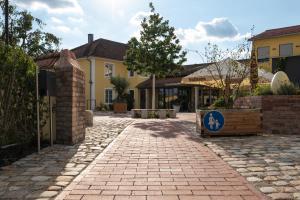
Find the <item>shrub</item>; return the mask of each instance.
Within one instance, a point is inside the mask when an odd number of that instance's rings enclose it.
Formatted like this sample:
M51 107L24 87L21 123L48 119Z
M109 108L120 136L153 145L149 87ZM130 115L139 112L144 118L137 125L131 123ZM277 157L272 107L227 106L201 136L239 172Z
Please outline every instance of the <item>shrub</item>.
M230 107L233 105L233 97L230 97L229 100L228 104L226 105L224 97L221 97L219 98L214 102L212 106L217 108L221 108Z
M270 84L266 84L268 85L258 85L255 89L253 93L255 96L259 96L272 95L273 93L271 89Z
M110 107L108 105L101 103L100 104L98 107L96 107L97 112L98 111L102 111L103 112L110 111Z
M0 41L0 146L17 143L26 143L35 142L35 136L37 132L36 127L37 127L36 102L36 73L35 75L36 65L32 59L22 50L16 47L7 47L2 43ZM42 98L40 100L40 127L44 126L47 118L45 114L49 110Z
M279 87L278 92L277 90L278 95L297 95L298 93L298 86L297 88L294 84L290 83L291 84L284 84Z

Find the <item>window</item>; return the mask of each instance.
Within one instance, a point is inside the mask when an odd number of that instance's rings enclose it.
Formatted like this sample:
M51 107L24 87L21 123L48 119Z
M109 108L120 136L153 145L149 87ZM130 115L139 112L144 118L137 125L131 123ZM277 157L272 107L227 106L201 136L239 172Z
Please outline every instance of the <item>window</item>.
M113 90L111 89L105 89L105 103L108 104L112 104L113 97L112 93L113 95Z
M112 77L113 75L114 68L114 64L110 63L105 63L105 77Z
M269 61L270 55L270 47L259 47L257 50L257 55L258 53L257 58L258 62L264 62Z
M134 77L134 71L130 70L128 72L128 76L130 77Z
M282 44L280 45L279 46L279 56L282 57L286 57L293 56L293 44Z

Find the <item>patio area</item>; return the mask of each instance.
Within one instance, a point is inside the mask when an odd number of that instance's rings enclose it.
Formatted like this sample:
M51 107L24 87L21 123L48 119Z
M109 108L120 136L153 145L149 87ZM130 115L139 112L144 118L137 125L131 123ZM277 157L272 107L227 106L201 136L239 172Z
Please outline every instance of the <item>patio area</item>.
M128 114L118 115L111 113L98 113L94 118L94 126L87 129L86 139L83 143L73 146L56 145L52 148L43 149L41 154L32 154L0 170L0 199L140 199L263 199L262 193L273 199L300 199L300 137L293 135L269 135L245 137L197 138L196 134L194 113L179 113L176 119L158 120L130 119Z

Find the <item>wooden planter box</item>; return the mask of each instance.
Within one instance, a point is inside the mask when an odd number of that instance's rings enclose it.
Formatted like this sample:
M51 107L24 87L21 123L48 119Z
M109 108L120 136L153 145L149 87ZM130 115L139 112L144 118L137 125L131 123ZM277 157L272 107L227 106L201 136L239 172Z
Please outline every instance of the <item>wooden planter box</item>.
M113 106L114 113L126 113L127 111L127 104L125 103L114 103Z
M254 135L259 134L263 132L262 127L262 114L260 109L221 109L219 110L215 110L222 114L224 118L224 124L223 128L218 131L214 132L208 130L204 125L203 121L205 114L213 110L197 110L196 117L196 129L199 134L203 137L212 136L225 136L248 135Z

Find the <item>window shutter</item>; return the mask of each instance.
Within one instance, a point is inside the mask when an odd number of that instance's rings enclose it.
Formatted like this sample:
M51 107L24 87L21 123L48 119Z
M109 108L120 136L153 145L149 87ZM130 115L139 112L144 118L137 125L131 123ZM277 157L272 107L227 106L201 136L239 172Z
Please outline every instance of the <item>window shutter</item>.
M280 57L284 57L293 56L293 44L281 44L279 47Z

